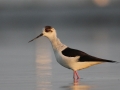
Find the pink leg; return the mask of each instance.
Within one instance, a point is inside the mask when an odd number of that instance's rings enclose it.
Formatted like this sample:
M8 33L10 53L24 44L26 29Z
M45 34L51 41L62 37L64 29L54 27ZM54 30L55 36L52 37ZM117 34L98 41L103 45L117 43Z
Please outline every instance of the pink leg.
M79 76L77 72L75 70L73 73L74 84L78 83ZM76 78L77 75L77 80Z
M73 75L74 85L76 82L76 75L74 70Z
M77 79L81 79L80 78L78 74L76 70L75 73L77 75Z

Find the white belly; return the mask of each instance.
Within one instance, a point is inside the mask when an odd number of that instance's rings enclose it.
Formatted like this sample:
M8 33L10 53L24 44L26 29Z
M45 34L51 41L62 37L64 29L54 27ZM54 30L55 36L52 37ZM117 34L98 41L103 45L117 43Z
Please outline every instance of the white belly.
M73 71L74 69L75 71L78 70L84 69L94 65L102 63L103 62L75 62L77 63L73 63L71 66Z

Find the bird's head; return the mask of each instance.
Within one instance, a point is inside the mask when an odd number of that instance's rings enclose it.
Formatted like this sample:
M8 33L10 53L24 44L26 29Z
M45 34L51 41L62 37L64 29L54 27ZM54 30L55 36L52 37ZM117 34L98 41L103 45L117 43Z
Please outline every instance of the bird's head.
M52 39L56 37L56 31L53 27L49 26L45 26L45 28L43 28L43 32L39 35L33 39L28 42L31 42L36 39L42 36L44 36L50 39Z

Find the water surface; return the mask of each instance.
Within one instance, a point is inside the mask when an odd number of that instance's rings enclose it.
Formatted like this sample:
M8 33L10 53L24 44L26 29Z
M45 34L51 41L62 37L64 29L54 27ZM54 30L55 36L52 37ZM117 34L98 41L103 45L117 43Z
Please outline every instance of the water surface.
M45 9L29 9L31 8L25 9L18 9L20 10L15 9L13 10L9 9L5 9L0 12L0 70L0 89L3 90L114 90L112 89L119 90L120 88L120 64L106 63L98 65L79 71L80 79L79 83L76 85L73 84L73 72L65 68L58 64L54 55L50 42L47 38L43 37L40 38L35 41L28 43L28 41L32 39L38 35L42 32L42 28L46 25L52 25L57 30L58 36L62 42L72 48L79 49L91 55L111 60L119 61L120 55L120 29L119 22L120 24L119 17L119 8L115 7L109 7L104 9L91 7L83 8L78 7L72 8L60 9L60 6L58 9L54 7L50 8L49 7Z

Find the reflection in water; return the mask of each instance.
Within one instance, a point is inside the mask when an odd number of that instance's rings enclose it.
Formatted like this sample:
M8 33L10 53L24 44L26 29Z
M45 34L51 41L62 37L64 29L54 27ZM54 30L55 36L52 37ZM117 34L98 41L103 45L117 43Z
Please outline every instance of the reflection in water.
M88 85L77 84L75 85L73 84L69 86L64 86L60 88L64 88L66 90L89 90L90 88L90 86Z
M52 67L51 66L51 59L50 54L48 50L50 49L46 48L48 44L45 44L47 42L44 42L44 43L45 47L38 42L37 41L36 55L36 66L37 80L37 90L51 90L51 73L52 75L51 71Z

